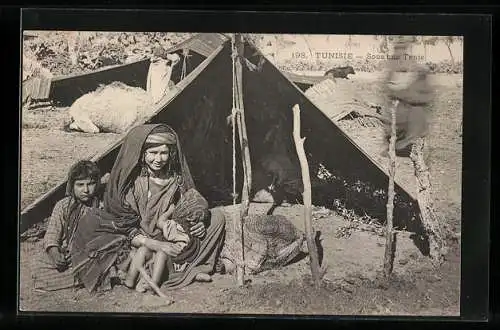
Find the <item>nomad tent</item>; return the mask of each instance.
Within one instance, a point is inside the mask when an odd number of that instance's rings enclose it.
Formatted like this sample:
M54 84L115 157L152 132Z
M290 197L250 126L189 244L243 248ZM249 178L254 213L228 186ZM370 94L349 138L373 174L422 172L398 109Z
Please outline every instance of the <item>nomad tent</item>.
M384 221L386 214L387 191L388 177L386 171L365 152L342 130L307 98L304 93L260 53L253 44L245 41L243 58L243 99L252 170L252 189L253 193L270 185L273 176L269 169L274 166L285 173L282 183L297 182L295 192L299 201L302 192L300 167L292 135L293 114L292 107L297 103L301 110L302 136L306 138L304 147L308 158L313 185L313 204L331 207L334 200L344 201L347 207ZM187 63L184 79L180 69L172 75L176 85L175 95L159 103L148 123L166 123L174 128L178 133L197 187L213 206L233 204L233 160L232 127L228 124L233 102L233 86L232 43L230 38L222 34L199 34L167 51L176 53ZM141 61L85 75L70 77L54 81L51 90L52 97L62 102L71 102L77 97L95 88L97 83L118 80L143 86L147 72L147 61ZM397 226L419 234L423 232L416 198L396 182L395 222ZM24 232L28 227L48 217L55 203L64 196L65 183L60 183L21 212L20 231ZM118 141L101 154L94 157L104 174L110 171L122 141ZM236 148L236 192L241 192L243 173L238 142Z

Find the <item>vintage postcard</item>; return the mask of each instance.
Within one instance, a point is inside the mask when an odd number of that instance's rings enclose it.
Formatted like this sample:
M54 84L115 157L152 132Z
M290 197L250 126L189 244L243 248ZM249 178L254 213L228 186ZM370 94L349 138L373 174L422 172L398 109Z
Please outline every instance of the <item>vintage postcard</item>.
M463 85L463 37L442 35L386 35L206 33L24 30L22 38L21 142L20 289L20 311L155 313L288 314L298 315L460 316Z

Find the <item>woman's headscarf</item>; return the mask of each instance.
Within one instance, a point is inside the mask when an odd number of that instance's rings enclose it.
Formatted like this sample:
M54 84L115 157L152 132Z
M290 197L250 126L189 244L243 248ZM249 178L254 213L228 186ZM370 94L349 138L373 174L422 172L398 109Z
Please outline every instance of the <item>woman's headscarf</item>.
M179 163L176 167L180 170L180 175L183 179L180 183L180 189L182 193L195 186L182 150L179 139L175 131L167 125L163 124L146 124L132 128L125 138L111 171L107 189L104 198L104 204L105 210L116 218L115 226L125 228L136 225L140 218L129 206L124 203L126 194L136 178L141 172L141 162L145 144L147 140L152 143L160 141L162 137L172 139L176 141L177 149L177 159ZM156 136L149 136L154 131L160 131L154 134Z

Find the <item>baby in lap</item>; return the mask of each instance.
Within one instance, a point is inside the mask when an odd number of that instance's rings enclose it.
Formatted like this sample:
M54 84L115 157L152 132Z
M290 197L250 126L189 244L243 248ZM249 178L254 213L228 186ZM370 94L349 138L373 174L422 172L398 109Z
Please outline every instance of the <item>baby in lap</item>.
M182 252L171 260L176 264L182 264L191 262L196 256L199 249L201 240L195 237L190 234L190 229L192 225L208 218L209 214L208 203L199 192L194 189L190 189L183 194L176 205L172 205L162 218L167 220L160 220L157 226L163 230L163 235L166 241L176 244L183 248Z

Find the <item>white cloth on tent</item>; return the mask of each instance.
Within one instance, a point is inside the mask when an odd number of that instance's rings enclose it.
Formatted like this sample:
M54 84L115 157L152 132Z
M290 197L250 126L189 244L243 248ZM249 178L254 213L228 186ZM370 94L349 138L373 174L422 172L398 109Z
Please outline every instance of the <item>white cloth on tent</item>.
M175 54L177 61L170 57L174 56L169 54L168 59L173 61L169 65L169 61L161 58L155 61L151 62L149 69L147 81L147 92L151 95L152 99L155 104L162 100L163 98L170 89L170 84L173 66L178 62L178 56Z

